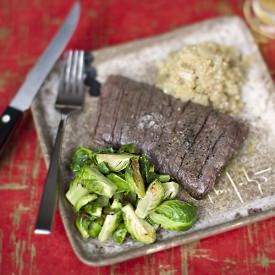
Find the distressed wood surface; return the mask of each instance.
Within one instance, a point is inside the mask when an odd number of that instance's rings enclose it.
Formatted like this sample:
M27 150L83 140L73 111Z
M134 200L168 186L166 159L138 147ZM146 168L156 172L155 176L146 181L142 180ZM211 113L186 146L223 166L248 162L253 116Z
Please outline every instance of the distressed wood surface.
M96 268L86 266L77 259L70 247L58 212L55 220L54 233L50 236L36 236L32 233L46 172L45 166L31 117L28 113L0 161L0 274L195 274L275 274L275 218L271 219L180 247L171 249L148 256L141 257L118 265ZM227 14L237 14L242 16L242 1L194 0L157 0L153 1L139 0L84 0L82 17L77 31L68 47L89 50L116 44L160 33L204 19ZM45 47L70 8L73 1L35 0L0 0L0 112L4 109L24 79L26 73ZM275 42L255 35L271 73L275 76Z

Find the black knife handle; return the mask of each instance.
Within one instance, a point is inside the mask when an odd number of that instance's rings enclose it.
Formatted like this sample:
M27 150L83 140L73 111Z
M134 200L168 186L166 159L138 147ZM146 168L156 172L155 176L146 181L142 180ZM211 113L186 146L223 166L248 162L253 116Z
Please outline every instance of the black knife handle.
M8 106L2 114L0 118L0 152L2 152L15 127L22 117L23 116L23 112L15 108Z

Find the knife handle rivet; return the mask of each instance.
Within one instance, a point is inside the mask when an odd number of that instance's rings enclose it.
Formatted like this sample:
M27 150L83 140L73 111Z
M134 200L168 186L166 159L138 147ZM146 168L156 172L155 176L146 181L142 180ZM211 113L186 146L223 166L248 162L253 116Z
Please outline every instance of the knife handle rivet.
M10 115L7 114L2 117L2 122L4 123L8 123L11 119Z

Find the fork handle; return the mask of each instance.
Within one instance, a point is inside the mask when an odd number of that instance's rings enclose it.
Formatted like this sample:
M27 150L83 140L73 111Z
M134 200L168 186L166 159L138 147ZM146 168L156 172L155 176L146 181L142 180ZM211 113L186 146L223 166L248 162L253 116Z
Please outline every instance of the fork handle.
M60 121L53 150L52 154L49 168L41 200L35 228L34 233L37 234L50 234L51 232L52 225L57 203L58 194L58 190L59 160L61 144L63 132L63 127L65 120L63 116Z

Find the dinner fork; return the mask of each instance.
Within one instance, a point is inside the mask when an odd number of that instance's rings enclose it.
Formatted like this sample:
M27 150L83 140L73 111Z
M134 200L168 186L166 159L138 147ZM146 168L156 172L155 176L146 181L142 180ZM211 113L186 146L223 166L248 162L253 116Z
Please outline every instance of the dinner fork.
M76 51L70 51L66 53L63 62L65 61L59 85L59 89L55 105L56 110L61 113L61 117L56 137L49 168L41 200L34 232L37 234L51 234L52 223L57 204L58 192L58 181L59 159L61 145L64 125L69 114L80 109L81 111L84 99L84 52L75 50Z

